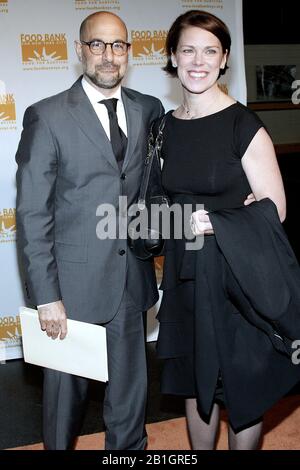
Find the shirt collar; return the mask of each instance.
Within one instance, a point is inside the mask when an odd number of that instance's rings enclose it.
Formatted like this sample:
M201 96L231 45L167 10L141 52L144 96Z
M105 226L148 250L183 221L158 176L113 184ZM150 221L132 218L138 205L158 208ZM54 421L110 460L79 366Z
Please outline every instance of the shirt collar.
M107 97L88 82L84 76L83 77L81 82L83 88L89 99L92 104L95 104L104 99L107 99ZM116 98L122 103L121 89L120 85L118 88L110 98Z

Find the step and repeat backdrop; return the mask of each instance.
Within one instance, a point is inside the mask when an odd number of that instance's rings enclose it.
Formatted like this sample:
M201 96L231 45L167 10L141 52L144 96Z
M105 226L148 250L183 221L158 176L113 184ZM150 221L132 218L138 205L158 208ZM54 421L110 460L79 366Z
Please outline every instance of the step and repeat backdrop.
M226 22L231 29L233 45L230 60L230 69L222 80L223 84L234 97L245 104L246 92L242 22L242 0L50 0L0 0L0 361L21 357L21 332L18 314L19 306L24 304L16 248L15 198L16 194L15 178L16 166L14 158L22 127L22 119L26 107L34 102L70 87L80 74L81 70L74 51L74 40L78 38L78 31L81 21L88 15L94 12L104 10L118 14L126 22L129 33L129 40L132 44L129 69L125 85L143 92L154 95L160 98L167 110L175 107L180 101L180 89L176 80L169 78L161 69L165 63L164 49L167 32L174 19L180 14L190 9L202 9L214 13Z

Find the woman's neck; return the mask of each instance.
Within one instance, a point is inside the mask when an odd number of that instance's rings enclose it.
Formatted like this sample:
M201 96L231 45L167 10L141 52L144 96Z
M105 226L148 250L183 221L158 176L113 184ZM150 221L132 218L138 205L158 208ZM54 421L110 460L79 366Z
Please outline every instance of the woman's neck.
M185 88L183 91L183 102L181 106L177 111L177 116L186 119L192 119L204 117L217 112L221 110L234 102L232 98L226 95L216 86L205 92L201 94L195 94L188 92Z

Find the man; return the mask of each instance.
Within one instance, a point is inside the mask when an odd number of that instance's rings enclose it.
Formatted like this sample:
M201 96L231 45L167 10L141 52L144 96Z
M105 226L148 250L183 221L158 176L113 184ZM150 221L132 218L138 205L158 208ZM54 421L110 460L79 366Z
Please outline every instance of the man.
M159 100L122 87L121 83L127 68L129 47L126 26L117 15L106 12L97 12L87 17L80 27L80 41L75 42L76 51L83 68L83 75L70 89L31 106L25 112L24 127L16 158L18 164L17 181L17 218L19 247L22 253L25 276L25 287L30 304L37 305L41 327L49 337L63 339L67 333L67 318L105 325L107 332L109 382L106 388L103 413L106 426L106 449L144 449L146 442L144 423L146 392L146 363L142 313L157 301L156 282L152 263L137 260L127 247L126 239L99 239L95 231L99 219L96 215L97 208L101 203L112 204L117 210L119 219L127 224L127 215L119 207L119 196L128 196L128 206L137 200L149 127L152 121L164 112ZM44 376L43 429L46 449L71 449L81 426L88 383L87 379L46 369Z

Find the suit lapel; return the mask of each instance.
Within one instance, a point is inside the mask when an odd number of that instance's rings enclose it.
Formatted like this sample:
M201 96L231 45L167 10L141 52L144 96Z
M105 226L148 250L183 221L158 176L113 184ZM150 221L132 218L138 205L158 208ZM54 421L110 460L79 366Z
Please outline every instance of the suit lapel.
M134 152L137 142L140 131L142 119L142 106L136 101L130 97L126 89L122 87L122 99L124 106L126 117L127 125L128 141L127 148L123 165L123 170L125 170Z
M69 90L68 101L68 111L85 134L95 145L112 166L119 172L119 169L109 140L95 112L93 107L83 89L81 83L81 76Z

